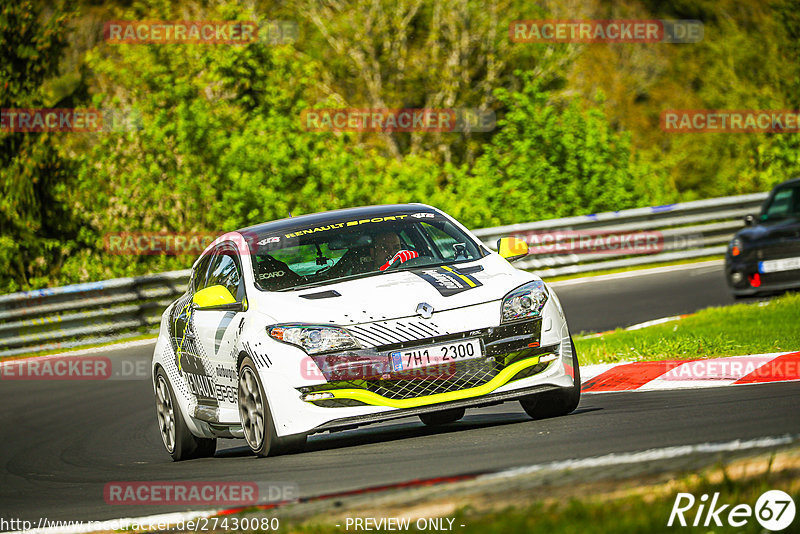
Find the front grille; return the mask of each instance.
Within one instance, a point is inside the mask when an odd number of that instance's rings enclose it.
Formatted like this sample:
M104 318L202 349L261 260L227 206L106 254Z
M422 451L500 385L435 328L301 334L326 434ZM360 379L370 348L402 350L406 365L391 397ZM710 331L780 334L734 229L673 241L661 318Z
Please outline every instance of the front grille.
M480 360L470 360L458 363L453 366L439 366L421 369L417 376L407 376L412 373L403 373L409 378L366 381L366 389L381 396L394 400L407 399L436 394L462 390L479 386L488 382L497 375L500 369L500 364L492 359L482 359Z
M381 321L350 326L346 328L356 337L363 347L370 348L424 340L450 334L446 329L441 328L431 321L425 321L408 319L402 320Z
M386 373L379 379L375 375L346 380L331 380L322 384L297 388L302 393L343 389L356 389L368 391L392 400L409 399L479 387L489 382L501 371L512 364L538 355L558 353L558 345L539 347L538 343L541 336L541 319L531 320L466 332L449 333L429 322L422 323L438 330L438 336L423 338L421 330L419 339L411 341L394 341L393 334L379 330L388 326L375 323L347 328L361 340L366 330L376 336L385 336L379 345L367 350L375 351L387 358L387 365L392 366L388 356L391 350L477 336L483 340L485 358L467 360L447 365L425 367L420 369ZM508 381L529 377L546 370L550 363L543 363L522 370ZM332 407L345 406L336 400L314 401L317 406ZM403 327L397 327L398 320L391 323L395 331L411 330L406 320Z
M785 239L778 241L773 241L767 244L760 246L753 250L754 254L756 260L779 259L794 257L800 255L800 239Z

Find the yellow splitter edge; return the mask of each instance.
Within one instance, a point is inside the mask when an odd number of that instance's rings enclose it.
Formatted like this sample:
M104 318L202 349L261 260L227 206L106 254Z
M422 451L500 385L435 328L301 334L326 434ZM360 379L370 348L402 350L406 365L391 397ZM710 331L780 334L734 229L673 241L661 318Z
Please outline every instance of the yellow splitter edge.
M435 394L411 399L390 399L368 391L356 389L337 389L321 391L316 393L331 393L336 399L350 399L360 401L371 405L398 408L410 408L458 400L485 395L504 385L515 375L522 370L539 364L540 357L536 356L513 364L503 370L495 377L487 383L477 387L444 393Z

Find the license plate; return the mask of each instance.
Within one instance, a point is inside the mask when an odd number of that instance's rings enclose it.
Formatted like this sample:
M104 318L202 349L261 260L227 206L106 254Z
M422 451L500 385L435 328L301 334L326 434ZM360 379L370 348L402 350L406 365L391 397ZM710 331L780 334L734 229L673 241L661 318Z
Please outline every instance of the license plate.
M794 258L789 258L777 260L768 260L759 262L759 272L763 274L767 273L784 271L800 269L800 257L796 257Z
M421 368L438 365L443 365L466 360L479 358L483 356L481 345L478 339L469 339L399 351L390 352L392 367L395 372Z

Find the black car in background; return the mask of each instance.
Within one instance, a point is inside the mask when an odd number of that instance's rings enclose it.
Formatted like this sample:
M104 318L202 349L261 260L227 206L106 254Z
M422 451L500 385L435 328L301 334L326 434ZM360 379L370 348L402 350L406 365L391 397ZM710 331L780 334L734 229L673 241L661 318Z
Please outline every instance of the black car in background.
M734 296L741 297L778 292L793 288L800 288L800 177L779 184L772 190L762 206L760 214L756 217L749 215L745 217L746 227L738 232L729 244L726 254L726 275L728 284Z

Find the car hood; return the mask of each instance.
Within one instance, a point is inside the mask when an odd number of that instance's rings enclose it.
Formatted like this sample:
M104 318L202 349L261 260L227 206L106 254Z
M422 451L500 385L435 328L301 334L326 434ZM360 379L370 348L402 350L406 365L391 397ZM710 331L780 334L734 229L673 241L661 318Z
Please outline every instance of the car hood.
M800 231L800 221L796 218L789 218L770 222L760 223L754 226L742 229L737 233L737 237L747 241L751 241L794 236Z
M416 315L417 306L421 303L428 303L438 312L501 299L510 291L527 282L538 279L535 275L513 268L507 261L493 254L478 261L452 266L454 273L432 268L397 271L354 280L288 292L262 292L255 296L257 309L272 323L303 323L347 325L379 320L394 319ZM335 292L339 296L328 296Z

